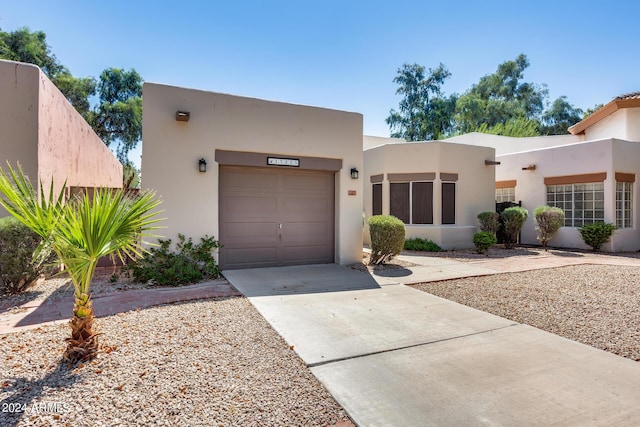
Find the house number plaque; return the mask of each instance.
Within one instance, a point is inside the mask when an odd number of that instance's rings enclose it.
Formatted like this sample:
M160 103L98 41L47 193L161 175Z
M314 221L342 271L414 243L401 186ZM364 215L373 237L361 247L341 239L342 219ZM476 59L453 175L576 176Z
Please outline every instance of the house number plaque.
M267 157L267 165L279 166L298 167L300 166L300 160L298 159L289 158Z

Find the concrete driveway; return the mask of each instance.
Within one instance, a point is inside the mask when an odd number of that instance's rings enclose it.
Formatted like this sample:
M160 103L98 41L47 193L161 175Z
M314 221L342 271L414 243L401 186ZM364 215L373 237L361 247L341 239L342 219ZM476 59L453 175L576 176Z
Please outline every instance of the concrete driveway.
M369 274L335 265L289 267L225 271L224 275L259 311L295 350L359 426L474 425L636 425L640 419L640 364L627 359L437 297L393 282L389 276L377 280Z

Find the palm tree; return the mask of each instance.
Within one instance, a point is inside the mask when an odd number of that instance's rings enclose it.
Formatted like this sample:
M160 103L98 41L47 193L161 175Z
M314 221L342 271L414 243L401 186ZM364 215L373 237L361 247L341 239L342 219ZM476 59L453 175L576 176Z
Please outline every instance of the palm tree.
M153 225L159 221L154 210L160 203L151 192L144 192L137 196L131 196L123 189L96 189L92 197L86 195L65 200L66 182L56 196L53 181L47 198L40 184L40 197L19 166L17 172L9 165L9 172L0 169L0 204L11 214L43 238L42 247L49 244L58 256L73 283L75 303L70 324L72 330L64 356L65 360L71 363L89 360L95 357L99 348L97 334L93 326L94 321L90 290L90 285L98 260L105 256L116 256L123 260L127 257L140 257L143 251L142 238L150 236L149 231L158 228Z

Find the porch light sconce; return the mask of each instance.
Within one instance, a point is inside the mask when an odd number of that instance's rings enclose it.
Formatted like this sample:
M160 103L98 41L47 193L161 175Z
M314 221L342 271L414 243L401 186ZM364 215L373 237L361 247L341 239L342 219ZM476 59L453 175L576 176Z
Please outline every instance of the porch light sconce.
M203 158L201 158L198 163L198 168L199 172L203 173L206 172L206 168L207 164L206 160Z
M355 180L356 179L358 179L359 175L359 171L355 168L351 168L350 173L351 178Z
M499 165L502 164L498 161L490 160L485 160L485 165Z
M527 170L531 171L536 170L536 165L534 164L532 164L522 168L522 170Z
M175 117L176 121L184 122L188 122L190 118L190 112L184 111L176 111L176 115Z

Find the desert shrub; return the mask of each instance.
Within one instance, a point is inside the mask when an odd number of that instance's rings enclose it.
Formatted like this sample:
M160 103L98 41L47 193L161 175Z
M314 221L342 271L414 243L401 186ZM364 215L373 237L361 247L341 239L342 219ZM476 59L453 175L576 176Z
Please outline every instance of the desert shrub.
M369 227L371 238L371 254L369 264L373 265L378 264L384 264L400 253L403 249L405 237L405 227L403 222L394 216L382 215L376 215L369 218Z
M501 214L505 236L505 247L510 249L514 247L517 242L519 234L528 216L528 212L526 209L519 207L511 207L504 210Z
M483 212L478 214L477 218L479 223L480 230L483 232L488 232L496 235L497 232L500 225L500 215L495 212Z
M408 250L430 252L439 252L444 251L439 245L432 241L428 239L418 238L411 238L404 241L404 249Z
M35 283L38 278L53 271L56 257L51 248L43 248L34 256L36 250L42 241L40 237L19 221L13 217L5 217L0 220L0 294L15 294L26 290Z
M477 253L481 254L485 252L497 243L497 237L492 233L487 231L484 231L473 234L473 242L476 248Z
M561 208L546 206L540 206L534 209L534 217L536 224L535 228L537 236L537 240L540 241L544 249L547 250L547 243L557 232L564 224L565 216L564 212Z
M218 278L220 274L220 270L213 255L213 251L221 246L215 238L207 236L201 238L199 243L193 243L192 238L186 239L183 234L179 234L175 252L170 250L171 240L158 240L159 246L150 249L148 253L142 258L129 264L127 268L136 282L145 282L160 286L176 286L184 284L196 283L203 280Z
M599 222L593 224L585 225L578 229L584 242L595 251L599 250L602 244L606 243L616 229L615 225L608 223Z

